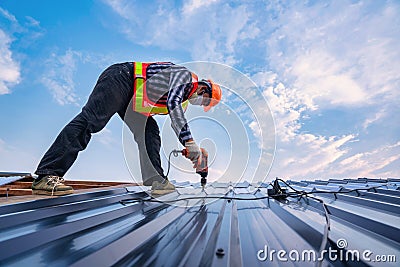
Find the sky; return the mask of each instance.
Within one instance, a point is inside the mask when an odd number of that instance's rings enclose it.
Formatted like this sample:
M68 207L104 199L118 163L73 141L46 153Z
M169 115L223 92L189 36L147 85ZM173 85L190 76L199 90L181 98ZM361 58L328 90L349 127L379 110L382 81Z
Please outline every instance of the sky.
M0 171L34 172L40 159L64 126L81 111L100 73L112 63L132 61L170 61L180 65L189 62L207 62L218 69L214 72L189 63L202 74L211 76L224 87L222 105L213 112L201 114L195 109L189 110L187 115L192 118L190 124L195 139L206 146L211 151L210 180L227 181L240 179L254 181L271 180L275 177L294 180L340 178L374 177L379 178L400 177L400 125L399 121L400 85L400 1L353 1L343 0L321 1L227 1L215 0L161 1L100 0L96 1L1 0L0 8ZM135 159L135 143L129 143L122 120L115 116L101 132L94 134L88 148L79 154L78 159L66 175L65 179L86 180L130 181L138 172L131 164ZM166 169L166 156L173 147L180 148L169 126L168 117L156 118L162 127L163 153L163 165ZM186 165L186 173L174 168L171 174L176 179L195 181L199 179L182 159L173 159L173 166Z

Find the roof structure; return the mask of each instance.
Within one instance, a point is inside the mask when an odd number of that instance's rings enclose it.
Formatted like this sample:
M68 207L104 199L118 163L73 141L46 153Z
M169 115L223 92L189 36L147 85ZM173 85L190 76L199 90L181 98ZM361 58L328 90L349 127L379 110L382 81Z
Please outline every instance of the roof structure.
M377 266L378 261L385 261L384 266L398 266L400 258L400 179L377 179L360 178L356 179L337 179L309 181L281 181L283 195L271 197L271 184L252 185L246 182L237 184L221 183L209 183L204 191L199 184L188 183L175 183L178 191L155 199L149 196L147 187L134 186L108 189L0 206L0 265L9 266L208 266L317 266Z

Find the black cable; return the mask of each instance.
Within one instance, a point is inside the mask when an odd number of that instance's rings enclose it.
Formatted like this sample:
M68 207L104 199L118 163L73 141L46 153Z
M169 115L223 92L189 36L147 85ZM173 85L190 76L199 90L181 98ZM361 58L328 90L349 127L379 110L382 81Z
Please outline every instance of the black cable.
M356 190L342 191L318 191L308 192L296 190L296 193L290 192L281 194L271 195L265 195L267 196L249 198L243 197L238 197L216 196L197 196L180 198L169 200L158 200L154 197L146 198L132 198L119 201L122 204L127 203L142 202L154 202L171 203L185 200L204 199L214 199L237 200L255 200L270 199L275 197L279 197L283 196L296 198L297 197L306 196L314 194L325 194L323 193L332 194L337 194L341 193L345 194L350 193ZM382 186L378 186L376 187L357 189L358 190L366 191L377 188ZM316 199L315 196L311 198Z
M168 160L168 165L166 175L166 177L168 177L170 169L171 161L170 163L171 157L172 153L173 155L174 150L173 150L169 153Z
M171 163L171 157L172 153L175 157L178 157L178 153L181 153L181 151L175 149L173 150L169 153L168 160L168 162L166 175L167 179L169 174Z
M122 204L140 202L148 202L167 203L172 203L180 201L190 200L207 199L215 199L236 200L260 200L269 198L273 198L274 196L267 196L251 198L228 197L226 197L228 196L197 196L193 197L186 197L177 199L167 200L159 200L153 197L147 198L148 199L140 198L134 198L122 200L119 202ZM281 195L277 195L275 196L280 196Z

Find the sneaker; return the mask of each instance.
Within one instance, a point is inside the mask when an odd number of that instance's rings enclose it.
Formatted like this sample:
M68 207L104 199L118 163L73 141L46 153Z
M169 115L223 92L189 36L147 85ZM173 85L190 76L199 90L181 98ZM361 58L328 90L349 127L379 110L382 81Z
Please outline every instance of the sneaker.
M162 195L176 191L175 190L175 186L172 184L167 180L163 181L165 182L159 182L157 181L153 182L151 190L152 194L157 195Z
M161 183L162 182L167 179L161 175L156 175L151 177L143 181L143 185L146 186L152 186L152 184L156 181Z
M49 175L42 178L41 180L37 181L35 180L32 184L32 192L33 194L42 195L54 195L59 196L63 195L72 194L73 193L73 189L71 186L67 186L63 184L64 180L62 177Z

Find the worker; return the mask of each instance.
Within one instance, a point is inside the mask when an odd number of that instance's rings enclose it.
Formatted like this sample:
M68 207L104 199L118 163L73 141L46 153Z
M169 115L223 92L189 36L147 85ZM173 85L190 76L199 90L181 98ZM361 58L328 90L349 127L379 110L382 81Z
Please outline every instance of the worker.
M70 122L64 127L41 160L35 172L37 177L32 184L32 194L59 195L73 194L73 188L64 184L63 177L76 160L78 153L86 148L93 134L102 130L116 112L123 119L134 136L135 141L138 145L142 179L144 186L151 186L152 194L164 194L175 190L174 185L169 182L161 166L160 153L161 142L158 125L153 116L160 114L169 114L171 121L171 125L179 140L188 152L187 156L195 166L199 163L201 152L199 147L194 140L184 115L188 103L202 106L206 112L219 103L222 93L219 85L210 80L198 80L197 76L186 68L169 62L144 63L140 62L128 62L110 65L99 77L93 90L81 112Z

